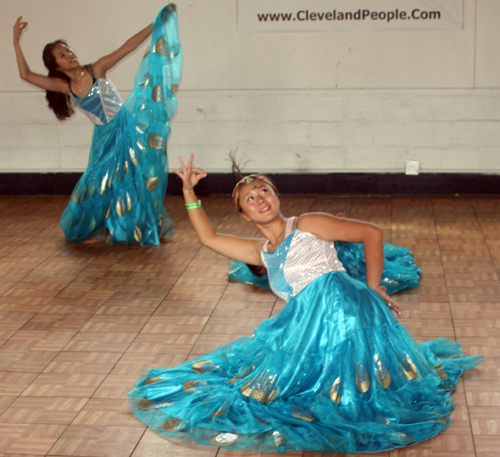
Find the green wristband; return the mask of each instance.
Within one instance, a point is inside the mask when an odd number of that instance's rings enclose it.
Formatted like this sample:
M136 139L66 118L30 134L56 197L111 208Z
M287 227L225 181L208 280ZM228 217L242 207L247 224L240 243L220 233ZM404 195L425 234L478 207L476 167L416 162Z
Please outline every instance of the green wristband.
M199 201L195 203L186 203L185 205L188 210L191 209L193 209L201 207L201 200L197 200Z

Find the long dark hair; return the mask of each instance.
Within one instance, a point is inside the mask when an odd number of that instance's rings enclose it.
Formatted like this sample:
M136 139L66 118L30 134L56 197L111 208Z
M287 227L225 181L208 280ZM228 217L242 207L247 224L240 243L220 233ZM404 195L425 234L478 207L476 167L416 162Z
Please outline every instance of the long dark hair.
M73 102L70 95L68 95L58 92L46 91L46 99L49 107L55 114L59 120L65 120L74 114ZM62 79L68 82L68 86L70 81L68 76L56 68L58 68L55 57L53 55L53 49L58 43L68 47L67 43L63 40L57 40L47 44L43 51L42 56L44 64L48 70L48 76Z

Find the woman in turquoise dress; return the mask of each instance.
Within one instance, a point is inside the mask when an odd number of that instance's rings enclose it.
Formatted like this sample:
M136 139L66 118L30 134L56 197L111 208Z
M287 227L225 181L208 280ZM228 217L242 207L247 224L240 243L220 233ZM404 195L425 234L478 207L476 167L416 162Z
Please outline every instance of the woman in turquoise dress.
M399 312L399 307L380 286L384 257L381 229L375 225L321 213L310 213L288 219L282 217L275 187L265 175L250 175L242 179L235 188L234 199L242 218L256 225L266 241L216 234L193 188L207 173L194 167L192 155L186 166L180 159L182 171L174 171L181 177L188 214L201 243L218 253L237 261L267 267L272 290L288 303L277 315L261 323L252 336L241 338L200 357L172 368L153 368L142 375L128 396L136 417L165 437L190 439L202 444L264 452L282 452L298 450L348 454L385 451L427 440L448 427L454 404L450 395L464 370L472 368L482 361L482 357L465 357L458 343L442 338L418 345L391 312ZM350 277L337 257L334 241L362 243L366 260L366 283Z
M171 4L161 10L153 22L131 38L117 50L88 65L81 65L73 52L64 41L58 40L45 46L43 60L50 73L46 76L31 71L25 59L19 41L26 24L19 16L14 26L14 44L21 79L45 90L48 104L58 119L63 120L74 114L74 105L80 108L95 125L87 170L79 180L61 217L60 224L68 240L74 242L105 241L110 244L137 244L151 246L160 244L160 239L172 236L172 222L163 205L167 187L168 171L166 144L170 130L169 121L177 109L177 102L173 95L180 81L182 61L182 53L178 38L176 6ZM135 77L133 91L126 101L122 101L115 86L106 76L107 71L144 42L151 34L152 39Z

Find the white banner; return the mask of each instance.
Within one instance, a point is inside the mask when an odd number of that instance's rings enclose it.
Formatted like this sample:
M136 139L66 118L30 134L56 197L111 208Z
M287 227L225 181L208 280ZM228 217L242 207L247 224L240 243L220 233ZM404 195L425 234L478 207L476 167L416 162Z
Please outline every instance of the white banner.
M463 29L463 0L238 0L238 28L240 32L331 32L351 30L382 30L386 31L397 30L450 30Z

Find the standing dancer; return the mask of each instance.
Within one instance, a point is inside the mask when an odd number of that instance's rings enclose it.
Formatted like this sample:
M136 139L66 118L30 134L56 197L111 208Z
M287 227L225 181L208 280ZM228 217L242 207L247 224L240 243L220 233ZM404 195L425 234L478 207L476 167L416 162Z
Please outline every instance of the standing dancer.
M69 204L61 216L60 224L69 242L82 242L105 241L110 244L138 244L147 246L160 245L160 239L172 236L172 222L163 205L168 181L168 165L166 145L170 130L169 121L177 109L177 102L173 95L181 79L182 51L179 43L176 7L171 3L161 10L154 22L132 37L118 49L88 65L81 65L74 53L63 40L58 40L45 46L43 53L44 64L49 71L48 76L32 72L25 59L19 42L21 35L28 24L19 17L14 26L14 45L21 78L32 84L45 90L48 104L58 119L63 120L74 114L73 105L78 105L95 125L88 166L72 193ZM135 76L133 93L123 103L114 85L106 76L107 71L139 46L152 33L152 40Z
M181 159L183 190L188 214L201 243L216 252L238 261L267 267L272 290L289 303L276 315L261 323L252 337L244 337L200 357L173 368L154 368L143 374L128 397L134 412L147 425L167 437L192 439L202 444L264 452L282 452L298 450L349 454L385 451L426 440L448 428L454 403L450 396L464 369L470 369L482 361L483 357L464 357L459 343L442 338L418 344L391 313L400 309L380 285L384 261L382 230L374 225L321 213L308 213L289 219L283 218L275 187L265 175L249 175L237 183L233 197L242 217L256 226L267 241L217 234L194 192L194 187L207 173L193 167L193 156L185 166ZM338 259L334 243L339 240L363 244L366 261L366 283L350 277Z

